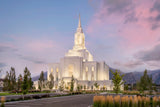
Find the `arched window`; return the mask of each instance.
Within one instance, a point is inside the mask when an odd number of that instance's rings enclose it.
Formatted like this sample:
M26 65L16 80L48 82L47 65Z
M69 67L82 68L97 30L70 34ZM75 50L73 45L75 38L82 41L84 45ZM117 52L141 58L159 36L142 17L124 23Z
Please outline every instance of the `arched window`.
M86 67L85 77L87 81L88 79L88 67Z
M94 71L94 66L92 66L92 71Z
M92 70L91 75L91 79L93 82L94 78L94 66L92 66L91 70Z
M51 68L51 74L53 72L53 68Z
M56 81L58 81L58 74L59 70L57 66L56 71Z

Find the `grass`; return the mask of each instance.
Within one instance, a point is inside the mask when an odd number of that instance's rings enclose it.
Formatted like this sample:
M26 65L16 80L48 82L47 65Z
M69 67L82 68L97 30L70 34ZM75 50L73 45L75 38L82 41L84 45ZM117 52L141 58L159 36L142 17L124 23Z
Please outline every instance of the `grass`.
M139 96L138 97L136 96L132 97L134 96L128 96L130 97L126 96L128 95L121 97L118 95L113 97L112 95L107 95L109 96L94 96L93 100L94 104L93 102L93 107L160 107L160 97L156 97L156 96L152 98L148 97L144 97L143 95L143 97Z
M1 91L0 96L2 96L15 95L23 95L23 93L14 93L6 92L2 92ZM25 95L30 94L35 94L48 93L44 91L41 92L36 92L28 93ZM53 93L55 92L51 92L49 93Z

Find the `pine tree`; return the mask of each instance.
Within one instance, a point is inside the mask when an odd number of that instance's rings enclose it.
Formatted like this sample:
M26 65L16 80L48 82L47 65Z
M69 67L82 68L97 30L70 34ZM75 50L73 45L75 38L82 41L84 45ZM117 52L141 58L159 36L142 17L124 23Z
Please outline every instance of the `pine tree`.
M9 83L10 85L9 78L9 74L10 73L6 72L6 75L4 79L3 91L9 91L9 86L10 88Z
M147 70L145 70L143 76L139 79L141 80L137 82L137 89L141 92L143 93L144 91L149 90L150 92L150 94L153 88L153 86L152 75L150 78L148 74L147 75Z
M49 75L50 79L49 84L49 89L52 89L54 85L54 78L52 74Z
M25 94L29 91L28 90L32 89L33 85L32 78L31 79L31 74L27 67L25 67L24 72L23 81L22 86L23 94Z
M6 76L4 80L4 89L3 87L4 91L9 91L16 90L16 77L15 70L12 66L10 72L8 72L7 71Z
M44 72L42 70L41 72L38 84L40 90L42 90L42 89L44 85L45 78L44 77Z
M28 69L29 68L25 67L23 79L22 90L23 90L23 94L27 94L29 86L28 81Z
M61 80L61 84L60 82L59 90L62 91L64 90L64 82L62 78Z
M71 82L70 91L72 92L74 88L74 78L72 74Z
M125 84L124 83L123 80L123 76L125 75L120 75L120 73L116 70L115 72L111 71L113 75L112 81L114 85L113 89L116 94L118 94L120 90L121 85Z
M94 84L94 85L96 88L97 90L99 86L99 85L96 81Z
M16 77L15 70L12 66L11 68L9 77L10 81L10 90L9 88L10 92L12 90L16 90Z
M22 79L22 75L20 74L18 78L17 86L17 90L22 90L22 81L23 83Z

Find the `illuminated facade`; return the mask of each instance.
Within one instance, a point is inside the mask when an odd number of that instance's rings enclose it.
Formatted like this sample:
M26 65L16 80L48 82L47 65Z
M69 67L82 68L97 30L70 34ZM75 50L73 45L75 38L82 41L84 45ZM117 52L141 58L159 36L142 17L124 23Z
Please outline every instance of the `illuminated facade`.
M77 86L79 86L83 89L89 89L87 90L95 89L94 85L96 82L99 86L99 89L104 89L111 90L113 89L113 85L111 80L109 80L109 66L104 62L98 62L93 60L93 57L90 52L86 49L85 44L85 36L83 32L83 30L81 26L81 21L79 16L79 22L77 30L74 37L74 44L73 49L69 50L65 55L65 57L61 58L59 63L54 63L48 64L48 81L50 81L49 75L52 74L54 78L54 89L58 89L59 85L59 84L61 81L62 78L63 80L65 89L69 89L72 75L74 76L75 82L74 88L76 91Z

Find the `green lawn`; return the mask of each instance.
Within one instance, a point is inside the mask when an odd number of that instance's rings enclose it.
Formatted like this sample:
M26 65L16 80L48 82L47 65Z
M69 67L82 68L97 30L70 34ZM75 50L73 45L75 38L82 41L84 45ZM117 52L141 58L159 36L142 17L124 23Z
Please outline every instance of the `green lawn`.
M22 95L22 93L14 93L4 92L0 92L0 96L15 95ZM27 93L28 94L35 94L46 93L48 92L45 92L41 91L43 92L39 92ZM50 93L52 93L51 91Z

